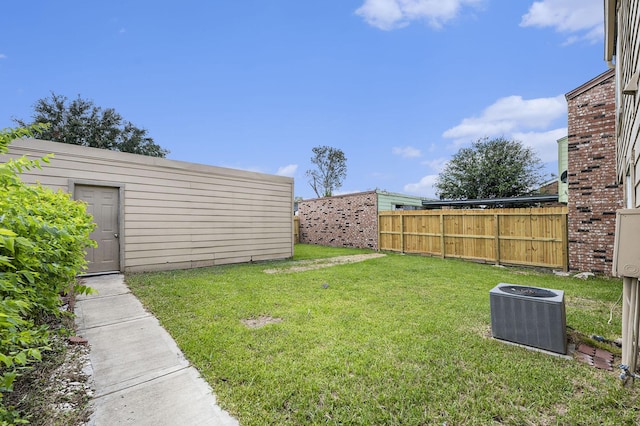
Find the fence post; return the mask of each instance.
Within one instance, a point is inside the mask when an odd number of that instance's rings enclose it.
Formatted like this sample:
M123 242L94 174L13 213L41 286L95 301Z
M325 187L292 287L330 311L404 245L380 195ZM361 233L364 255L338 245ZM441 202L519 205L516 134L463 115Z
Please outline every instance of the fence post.
M405 253L404 238L404 210L400 215L400 252L404 254Z
M560 213L561 221L561 235L563 271L565 272L569 272L568 248L568 212L564 213Z
M376 251L380 251L381 234L380 219L380 217L381 215L379 211L378 214L376 216L377 236L376 247Z
M300 221L299 220L299 216L293 216L293 228L292 230L293 234L293 238L294 244L295 244L299 243L300 237L299 229L299 225Z
M494 231L495 235L494 242L495 248L494 246L495 256L495 263L496 265L500 265L500 229L499 225L500 221L499 216L496 212L496 214L494 214Z
M441 258L445 259L445 239L444 218L444 214L440 213L439 217L440 227L440 231L441 251Z

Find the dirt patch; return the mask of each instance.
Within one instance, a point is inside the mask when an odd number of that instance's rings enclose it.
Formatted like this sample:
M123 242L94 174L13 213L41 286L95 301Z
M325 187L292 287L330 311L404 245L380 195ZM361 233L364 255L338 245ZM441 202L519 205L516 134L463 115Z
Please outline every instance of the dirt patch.
M372 254L366 254L343 256L328 258L299 261L289 263L290 266L279 268L267 269L263 271L268 274L283 273L293 273L329 267L342 264L361 262L367 260L387 256L382 253L374 253Z
M18 411L27 416L31 416L29 424L36 426L53 425L86 425L91 413L90 401L93 396L92 380L89 357L90 349L88 345L74 344L58 335L53 335L50 345L52 349L43 355L43 360L35 365L33 370L26 370L14 383L14 391L6 394L3 401L7 406L14 405Z
M273 324L282 322L282 318L276 318L269 316L260 316L256 318L243 319L240 321L249 328L259 328L269 324Z

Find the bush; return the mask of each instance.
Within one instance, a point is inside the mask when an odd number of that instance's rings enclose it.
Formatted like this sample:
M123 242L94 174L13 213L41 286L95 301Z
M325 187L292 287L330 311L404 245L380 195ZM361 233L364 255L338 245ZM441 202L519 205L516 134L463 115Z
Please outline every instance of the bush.
M72 200L69 194L39 186L28 186L20 180L19 175L23 171L41 167L41 162L49 163L49 155L39 160L30 160L24 157L0 164L0 424L12 424L23 421L17 412L3 404L2 394L12 391L14 381L21 373L41 360L41 352L50 348L48 320L62 315L60 294L70 291L89 292L88 288L75 286L75 278L86 266L85 249L96 244L88 237L95 226L83 203ZM32 135L44 127L40 125L21 129L5 129L0 132L0 154L7 152L9 143L16 138Z

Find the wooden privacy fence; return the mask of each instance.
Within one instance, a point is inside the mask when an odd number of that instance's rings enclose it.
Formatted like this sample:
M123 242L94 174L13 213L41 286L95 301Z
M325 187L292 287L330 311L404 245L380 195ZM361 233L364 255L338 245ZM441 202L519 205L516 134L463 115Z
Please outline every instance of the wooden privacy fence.
M544 208L491 209L485 210L430 210L408 211L384 211L379 213L378 224L378 249L397 252L422 254L508 264L568 269L567 207Z

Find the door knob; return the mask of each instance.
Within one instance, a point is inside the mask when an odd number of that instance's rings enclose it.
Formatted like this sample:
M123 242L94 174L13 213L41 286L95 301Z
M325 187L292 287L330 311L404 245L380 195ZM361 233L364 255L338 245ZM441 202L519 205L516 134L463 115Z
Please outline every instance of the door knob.
M118 233L114 233L114 237L117 238L119 238L119 234Z

